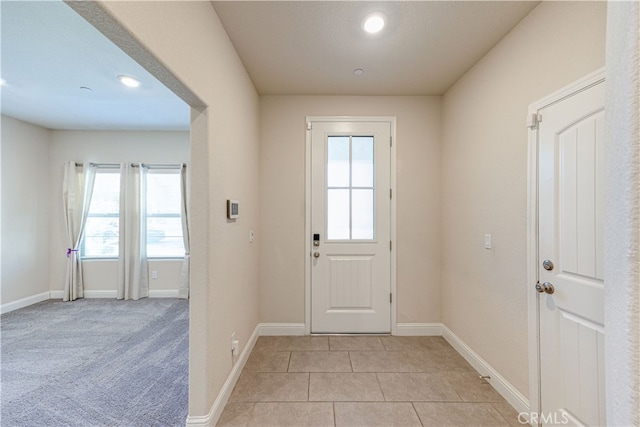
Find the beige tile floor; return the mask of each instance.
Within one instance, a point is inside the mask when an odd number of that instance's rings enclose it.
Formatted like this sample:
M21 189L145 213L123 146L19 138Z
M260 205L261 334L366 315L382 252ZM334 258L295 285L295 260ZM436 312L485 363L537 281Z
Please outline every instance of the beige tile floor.
M519 426L516 412L491 386L481 379L469 364L441 337L349 336L307 336L303 337L260 337L253 350L219 421L218 426L494 426Z

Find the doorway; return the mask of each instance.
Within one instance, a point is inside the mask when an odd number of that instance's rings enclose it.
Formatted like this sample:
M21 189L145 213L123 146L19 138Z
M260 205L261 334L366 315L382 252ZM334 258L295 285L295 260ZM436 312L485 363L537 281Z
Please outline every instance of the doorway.
M310 333L390 333L392 329L393 302L395 267L393 260L393 208L392 162L394 122L390 118L308 118L307 202L308 258L307 266L308 286L308 327Z

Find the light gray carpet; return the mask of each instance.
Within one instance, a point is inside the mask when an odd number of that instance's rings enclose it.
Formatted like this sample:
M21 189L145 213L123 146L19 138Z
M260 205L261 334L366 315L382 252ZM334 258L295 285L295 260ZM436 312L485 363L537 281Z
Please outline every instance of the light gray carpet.
M101 299L85 299L72 302L52 300L1 315L1 334L0 425L6 426L184 426L187 415L188 391L188 301L173 299L144 299L137 301L121 301Z

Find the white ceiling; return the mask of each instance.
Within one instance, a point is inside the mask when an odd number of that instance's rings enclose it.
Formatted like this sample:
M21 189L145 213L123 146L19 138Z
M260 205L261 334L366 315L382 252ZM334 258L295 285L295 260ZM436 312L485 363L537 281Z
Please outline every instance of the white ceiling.
M68 6L60 1L11 1L2 0L0 4L1 26L1 76L6 82L1 91L1 114L52 129L137 130L189 130L190 109L186 104L88 23ZM132 89L124 86L116 79L119 74L133 75L143 83L138 89ZM80 89L81 85L89 87L91 92Z
M507 1L212 1L213 5L260 94L391 95L437 95L443 93L540 2ZM1 27L1 77L8 83L1 88L1 114L52 129L158 130L189 130L189 108L185 103L60 0L46 1L2 1L0 5ZM379 35L365 35L360 27L363 17L371 11L382 11L388 16L388 25ZM123 87L116 78L120 74L132 75L143 82L139 89ZM353 74L355 67L366 71L360 77ZM91 93L79 88L83 86L91 88Z
M518 1L227 1L213 1L214 7L260 94L441 95L483 56L540 2ZM369 13L378 11L386 13L388 24L382 32L372 37L361 30L362 19ZM365 70L363 75L355 76L352 71L357 68Z

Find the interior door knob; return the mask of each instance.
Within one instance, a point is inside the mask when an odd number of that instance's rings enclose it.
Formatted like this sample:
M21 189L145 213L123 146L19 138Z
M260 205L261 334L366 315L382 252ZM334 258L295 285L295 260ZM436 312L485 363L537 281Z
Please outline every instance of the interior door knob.
M320 257L320 253L318 252L314 252L313 256L316 258L319 258Z
M547 259L543 261L542 265L545 270L549 271L553 270L554 266L553 262Z
M541 284L538 282L535 287L537 291L537 292L542 293L553 294L555 290L553 285L549 282L545 282Z

